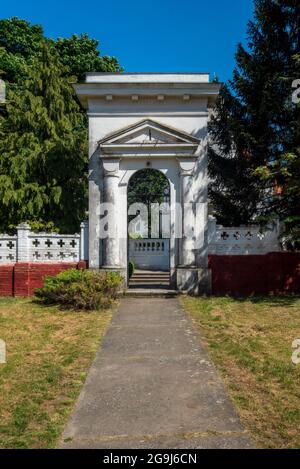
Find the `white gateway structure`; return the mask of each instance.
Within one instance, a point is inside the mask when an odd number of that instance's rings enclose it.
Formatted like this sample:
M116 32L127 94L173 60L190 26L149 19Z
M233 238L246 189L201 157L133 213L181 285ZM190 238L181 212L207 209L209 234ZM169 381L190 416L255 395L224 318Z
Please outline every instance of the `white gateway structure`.
M130 179L137 171L148 168L161 171L169 181L170 219L170 234L167 244L150 240L135 243L142 249L152 251L158 246L167 245L171 283L176 289L199 293L210 292L210 273L208 269L207 202L207 124L210 110L214 104L220 88L219 84L209 82L209 75L205 73L185 74L168 74L142 73L132 74L88 73L85 83L73 85L79 100L88 113L89 123L89 268L120 271L128 282L127 270L129 255L127 204L127 192ZM161 259L165 266L165 250ZM160 266L156 254L156 269Z

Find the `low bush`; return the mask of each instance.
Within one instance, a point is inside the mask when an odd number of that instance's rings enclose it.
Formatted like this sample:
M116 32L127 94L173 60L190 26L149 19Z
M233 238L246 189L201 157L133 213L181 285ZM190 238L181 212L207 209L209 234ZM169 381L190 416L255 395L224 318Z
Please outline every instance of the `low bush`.
M135 265L133 261L129 261L128 268L128 272L129 278L131 278L133 274L135 269Z
M109 307L116 297L122 283L122 278L118 273L112 272L97 272L89 270L81 270L71 269L60 273L56 276L46 276L44 280L44 287L36 290L35 294L38 301L48 305L59 305L63 308L67 309L71 308L81 310L97 310Z
M139 240L144 238L143 237L141 233L131 232L129 232L129 239L135 240Z

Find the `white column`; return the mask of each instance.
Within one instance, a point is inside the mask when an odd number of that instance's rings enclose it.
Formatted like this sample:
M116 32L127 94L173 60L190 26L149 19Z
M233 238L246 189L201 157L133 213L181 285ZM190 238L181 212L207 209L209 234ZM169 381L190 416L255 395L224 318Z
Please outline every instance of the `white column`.
M208 217L208 250L210 254L215 253L216 234L217 230L216 218L214 216L210 215Z
M21 223L21 224L17 226L17 262L29 262L30 258L29 239L30 227L31 226L26 223Z
M193 171L195 164L195 159L191 160L183 159L179 160L180 166L180 188L181 194L182 216L182 237L180 245L180 265L186 267L195 267L196 262L195 259L195 221L193 193L193 189L192 185L193 181Z
M80 226L80 260L85 260L86 262L89 258L89 222L87 221L83 221Z
M119 250L118 223L118 207L119 173L119 160L113 160L109 160L103 163L104 173L104 197L105 203L108 208L107 218L108 222L108 235L104 240L104 262L103 267L108 268L120 267Z

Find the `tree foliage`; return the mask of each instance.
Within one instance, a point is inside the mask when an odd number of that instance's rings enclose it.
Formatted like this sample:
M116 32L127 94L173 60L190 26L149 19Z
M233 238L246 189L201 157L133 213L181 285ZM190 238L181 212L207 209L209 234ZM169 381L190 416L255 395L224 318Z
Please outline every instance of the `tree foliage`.
M166 177L160 171L146 168L138 171L132 176L129 182L128 189L128 204L130 205L134 203L143 203L147 205L157 202L162 203L164 199L164 194L166 190L169 190L169 183Z
M83 217L86 204L86 158L87 152L86 139L86 118L74 98L72 89L64 77L64 70L56 53L45 43L40 54L26 70L27 78L22 87L10 92L7 108L7 118L1 120L0 133L0 229L4 231L7 226L14 225L25 220L42 220L46 222L52 221L62 230L78 230L78 222Z
M28 22L18 18L14 17L12 18L0 20L0 69L5 73L4 78L8 83L17 83L24 79L26 72L26 64L29 63L33 56L39 52L42 43L44 39L43 30L40 25L32 25Z
M115 72L122 71L122 68L115 57L105 56L101 56L98 47L100 42L91 38L86 34L77 35L75 34L68 38L59 38L55 40L44 37L43 28L39 25L32 25L28 22L16 17L0 20L0 70L4 71L6 81L13 84L22 82L26 74L26 65L30 65L32 61L39 54L44 43L46 42L58 52L61 63L66 66L65 71L66 75L74 77L78 80L83 80L85 72Z
M87 209L87 120L76 99L70 81L83 80L85 71L114 72L122 70L115 57L101 57L98 48L98 42L84 34L56 40L45 38L42 27L18 18L0 19L0 66L1 76L7 83L7 102L5 110L1 106L0 113L0 232L9 230L20 222L25 221L43 226L52 226L66 232L77 231Z
M85 72L117 72L122 70L116 58L108 56L100 56L98 49L99 41L90 38L86 33L81 35L72 35L71 38L59 38L54 44L55 48L59 55L61 63L68 67L69 73L77 78L79 81L84 79Z
M293 78L299 78L295 57L299 50L300 32L300 6L298 0L256 0L254 20L248 24L248 47L238 46L236 57L236 67L231 81L222 88L209 128L211 139L209 150L209 171L213 181L210 190L210 195L219 221L227 225L233 225L277 218L286 221L299 209L299 195L297 203L296 196L299 192L299 180L296 176L296 165L299 169L299 159L296 155L299 148L299 109L291 101Z
M128 186L128 206L135 203L141 203L145 205L147 209L148 219L148 236L151 237L151 228L152 224L151 215L151 204L157 203L161 204L165 201L168 202L170 189L169 186L169 182L165 175L160 171L155 169L146 168L136 172L130 179ZM128 215L128 222L135 218L136 215Z

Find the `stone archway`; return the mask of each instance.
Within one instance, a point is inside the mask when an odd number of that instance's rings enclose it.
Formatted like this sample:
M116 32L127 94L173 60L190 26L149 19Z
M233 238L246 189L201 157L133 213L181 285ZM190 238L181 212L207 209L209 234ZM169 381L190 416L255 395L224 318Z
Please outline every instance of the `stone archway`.
M208 293L210 289L207 248L207 158L206 141L209 110L214 103L219 91L219 84L209 83L209 74L105 74L87 73L86 83L73 85L83 106L88 110L89 120L89 264L90 268L118 270L127 278L127 188L130 178L136 171L150 167L164 173L170 183L171 210L170 219L171 228L170 237L170 271L172 284L179 290ZM107 222L111 230L110 236L103 236L101 224L106 203L112 207Z
M103 239L103 254L102 269L121 271L127 281L128 244L127 239L127 190L130 179L134 173L142 169L151 168L161 171L169 179L171 204L170 215L170 282L175 288L191 291L198 289L199 270L207 267L207 251L196 251L196 244L197 236L203 232L202 248L204 242L205 220L202 220L200 230L196 225L197 213L195 199L195 189L199 190L205 183L205 190L198 205L204 207L204 218L207 204L206 195L206 179L196 177L200 162L197 154L201 148L199 139L186 133L151 120L147 119L135 124L116 131L99 141L100 160L102 164L103 201L100 205L100 210L104 210L106 205L110 206L110 214L108 224L111 228L109 236Z
M133 262L136 268L140 270L157 271L170 271L170 236L171 232L170 213L170 184L166 176L159 170L148 167L137 171L130 177L127 193L128 205L128 261Z

